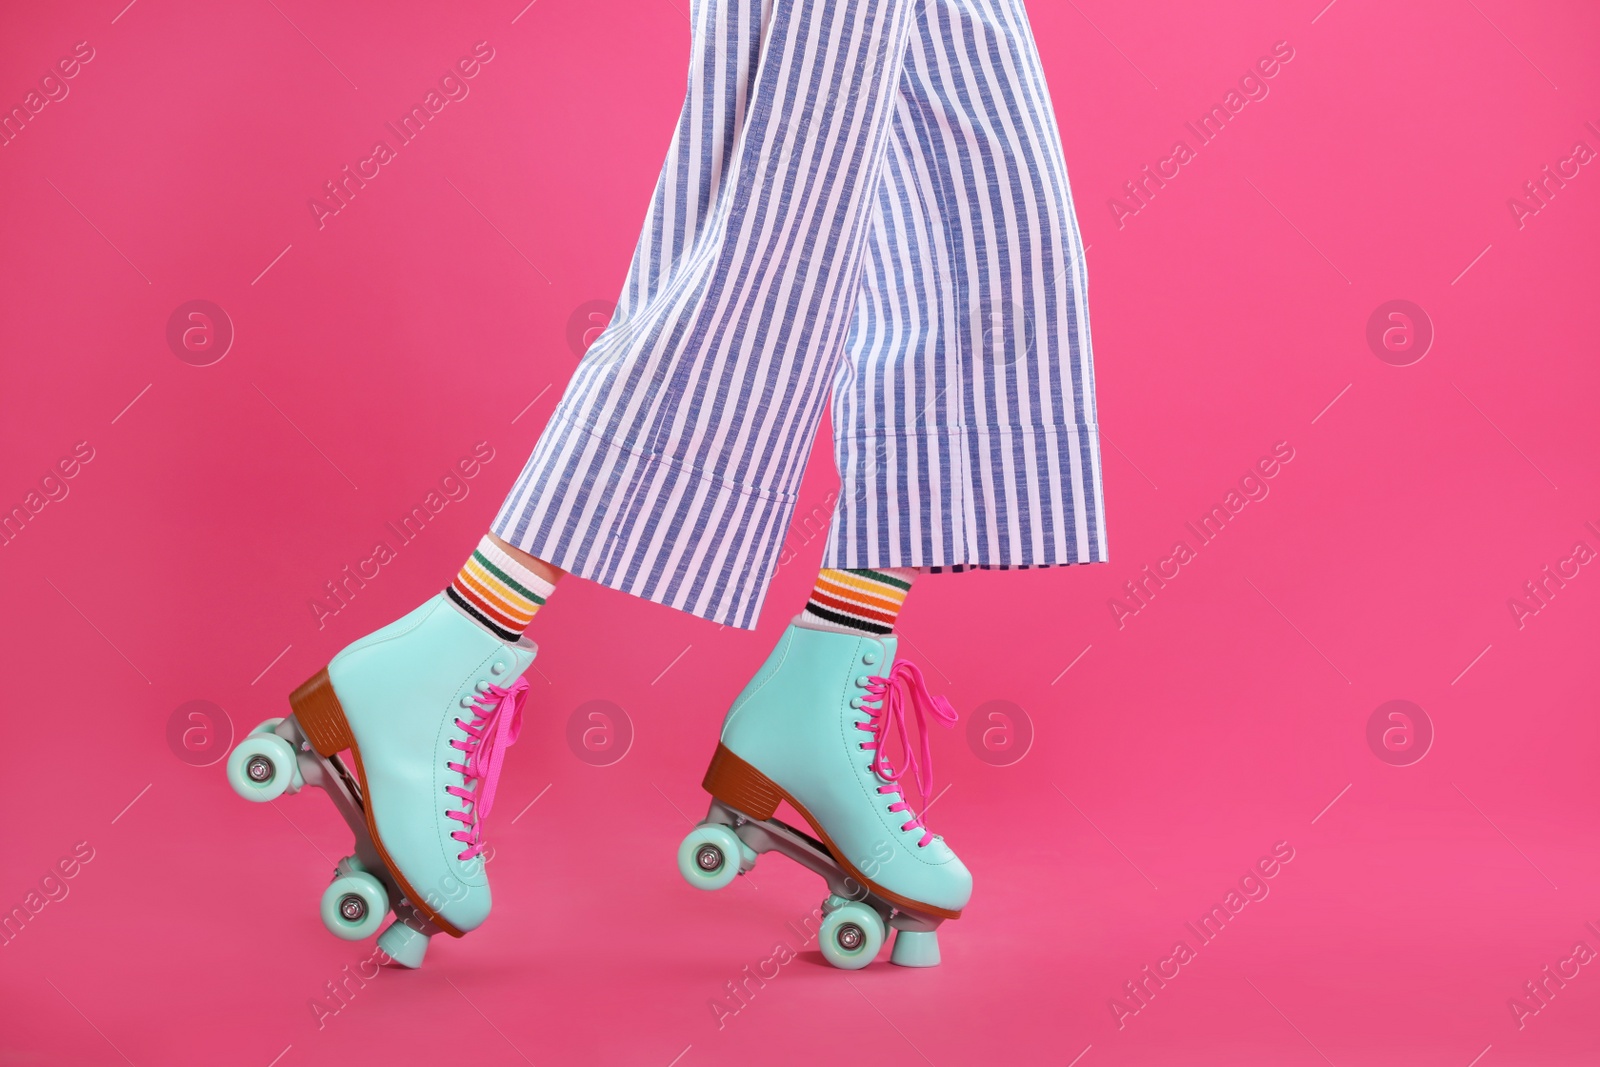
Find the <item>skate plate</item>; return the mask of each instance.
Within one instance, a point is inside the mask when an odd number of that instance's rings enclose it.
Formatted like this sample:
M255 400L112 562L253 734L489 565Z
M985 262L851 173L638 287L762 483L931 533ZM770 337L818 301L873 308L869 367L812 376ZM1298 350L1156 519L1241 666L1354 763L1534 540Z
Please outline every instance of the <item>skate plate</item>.
M821 840L774 817L758 820L719 800L712 800L706 817L686 839L680 849L680 868L691 883L701 888L719 888L753 868L758 855L777 851L824 879L830 894L823 904L824 924L818 935L824 955L834 965L853 970L872 961L890 928L896 931L890 962L907 967L934 966L940 961L936 931L945 918L881 896L842 865ZM737 844L737 856L727 854L736 847L723 836L729 831Z

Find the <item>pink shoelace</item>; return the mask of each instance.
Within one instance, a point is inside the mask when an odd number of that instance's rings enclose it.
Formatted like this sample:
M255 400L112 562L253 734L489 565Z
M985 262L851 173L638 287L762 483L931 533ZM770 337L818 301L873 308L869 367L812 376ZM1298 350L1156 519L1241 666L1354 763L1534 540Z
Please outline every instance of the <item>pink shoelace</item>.
M949 729L957 720L957 714L947 698L930 694L923 673L913 663L896 662L888 677L868 676L865 701L876 702L877 708L860 705L872 716L867 722L857 722L857 728L872 733L872 740L861 742L861 749L876 751L870 768L885 784L879 786L877 793L901 798L888 807L891 812L909 811L909 821L902 825L902 832L921 827L924 831L917 847L926 847L934 838L917 812L924 812L929 804L932 787L932 761L927 719L929 711L939 725ZM887 763L887 739L892 725L899 731L904 762L912 771L921 800L917 810L912 812L899 783L906 767L896 770ZM908 702L914 712L920 740L921 760L913 753L905 716Z
M468 846L457 856L458 860L467 861L483 851L482 826L491 809L506 749L516 741L521 729L523 708L529 683L520 677L509 689L490 684L476 698L473 720L469 723L457 717L454 723L468 735L465 739L451 740L451 746L468 754L465 763L449 762L446 766L462 775L470 784L477 782L475 789L448 785L446 792L464 802L463 809L447 811L446 815L464 825L450 836Z

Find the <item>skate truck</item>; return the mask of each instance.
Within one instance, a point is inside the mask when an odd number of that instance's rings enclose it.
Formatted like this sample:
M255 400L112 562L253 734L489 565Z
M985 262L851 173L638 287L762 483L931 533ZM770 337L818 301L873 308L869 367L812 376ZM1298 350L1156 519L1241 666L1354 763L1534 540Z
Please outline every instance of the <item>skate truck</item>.
M753 868L760 853L779 852L822 877L831 893L822 903L823 921L818 932L819 949L831 965L848 970L864 968L876 958L891 928L897 931L891 952L891 963L918 968L940 963L936 930L946 917L917 909L874 892L840 863L822 841L775 818L756 819L714 799L705 819L682 840L678 855L679 870L690 885L706 890L722 889Z

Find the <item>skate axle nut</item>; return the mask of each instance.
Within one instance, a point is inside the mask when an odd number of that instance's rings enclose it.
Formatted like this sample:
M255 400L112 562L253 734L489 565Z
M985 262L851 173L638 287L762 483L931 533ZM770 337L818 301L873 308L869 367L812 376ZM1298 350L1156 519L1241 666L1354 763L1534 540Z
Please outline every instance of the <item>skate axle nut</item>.
M385 886L373 875L342 862L340 868L345 872L336 877L323 893L321 912L325 927L337 937L354 942L375 935L393 903Z
M291 743L270 730L283 720L269 720L254 730L232 750L227 761L227 778L236 793L245 799L259 803L271 801L285 794L297 791L303 783Z
M883 918L875 908L862 902L847 901L828 912L818 932L819 946L826 960L834 966L846 970L855 970L868 966L878 954L886 939L887 930Z

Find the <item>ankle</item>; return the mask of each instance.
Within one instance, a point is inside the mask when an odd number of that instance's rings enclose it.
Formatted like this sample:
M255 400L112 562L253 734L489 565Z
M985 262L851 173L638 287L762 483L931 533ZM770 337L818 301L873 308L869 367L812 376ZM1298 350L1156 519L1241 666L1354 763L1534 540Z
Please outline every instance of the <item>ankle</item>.
M899 614L917 572L915 568L877 568L873 569L822 569L799 622L808 628L881 636L892 633Z
M503 543L492 535L486 535L465 563L446 592L447 596L473 620L496 637L509 643L516 643L556 587L554 580L548 579L502 547ZM518 555L532 560L524 553Z
M485 537L513 560L549 584L554 585L566 575L565 571L508 543L492 532Z

